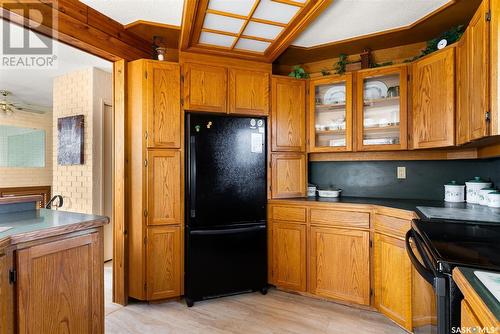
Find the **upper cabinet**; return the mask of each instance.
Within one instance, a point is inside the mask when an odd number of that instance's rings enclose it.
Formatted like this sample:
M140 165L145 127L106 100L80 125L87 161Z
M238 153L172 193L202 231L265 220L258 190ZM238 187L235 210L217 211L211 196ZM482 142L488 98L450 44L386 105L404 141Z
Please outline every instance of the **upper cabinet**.
M309 146L310 152L321 152L352 151L352 101L353 103L352 86L353 82L351 73L346 74L317 79L311 79L310 84L309 121Z
M273 77L271 82L272 100L272 111L271 115L272 131L271 141L272 147L272 151L286 151L305 152L306 146L305 106L306 86L305 80L301 80L285 77Z
M208 60L200 56L182 62L184 86L184 110L245 115L267 116L269 112L269 93L271 68L270 64L252 63L241 64L233 59L212 59Z
M180 103L180 70L178 64L170 63L164 63L153 61L147 62L147 102L148 134L148 147L163 148L180 148L180 126L181 122ZM179 127L171 125L173 124L179 125Z
M407 149L407 86L408 78L406 65L399 65L383 68L358 71L357 84L357 149L361 151L374 150L400 150Z
M487 19L487 14L489 10L489 0L484 0L476 12L468 26L469 49L468 59L469 87L469 101L470 105L469 126L469 140L476 140L484 137L488 135L488 121L487 114L489 111L489 55L489 25Z
M469 52L470 46L469 37L469 31L468 28L457 44L456 51L456 90L457 94L456 99L456 142L458 146L466 143L470 141L469 128L469 123L470 105L469 101L470 95L469 89L471 88L469 82Z
M418 60L412 64L412 98L413 102L412 115L412 140L413 148L417 149L453 146L455 142L455 47L448 47Z
M185 110L227 113L227 69L220 66L215 66L187 63L184 66L184 106Z
M268 115L269 111L269 73L257 72L251 70L233 69L229 69L229 113L254 115Z

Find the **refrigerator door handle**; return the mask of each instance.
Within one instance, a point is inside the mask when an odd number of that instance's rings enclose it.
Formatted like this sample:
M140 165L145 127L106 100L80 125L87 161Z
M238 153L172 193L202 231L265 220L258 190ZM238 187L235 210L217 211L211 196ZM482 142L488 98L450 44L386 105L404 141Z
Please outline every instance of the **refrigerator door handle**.
M197 174L196 167L196 137L193 135L190 136L189 169L189 175L190 197L190 217L195 219L196 215L196 172Z
M255 226L238 228L220 229L200 230L193 230L189 232L192 235L219 235L236 234L250 232L255 232L259 231L266 230L266 225L259 225Z

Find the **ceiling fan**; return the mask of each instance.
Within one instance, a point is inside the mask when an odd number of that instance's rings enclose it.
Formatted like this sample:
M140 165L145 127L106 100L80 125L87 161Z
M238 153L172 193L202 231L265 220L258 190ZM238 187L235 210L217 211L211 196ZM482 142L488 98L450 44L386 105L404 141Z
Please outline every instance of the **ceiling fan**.
M0 90L0 113L6 114L10 114L18 111L29 112L40 114L44 114L50 112L50 108L43 106L32 105L27 103L23 103L23 102L13 97L12 93L6 90Z

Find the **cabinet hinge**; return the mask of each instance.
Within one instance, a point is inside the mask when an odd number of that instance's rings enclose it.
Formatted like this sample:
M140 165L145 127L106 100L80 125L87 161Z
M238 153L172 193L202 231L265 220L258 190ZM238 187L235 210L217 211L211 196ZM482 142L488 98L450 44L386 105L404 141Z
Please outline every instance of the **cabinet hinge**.
M180 75L180 80L182 84L184 81L184 75Z
M16 269L10 269L9 272L9 283L12 284L16 283L17 279L17 273Z
M485 19L487 22L491 21L491 10L488 10L485 15Z
M146 130L144 137L145 136L146 141L148 138L148 133Z
M144 237L144 244L147 245L147 237Z
M373 242L371 239L369 242L369 247L372 248L373 246Z
M147 291L147 283L144 283L144 291Z
M146 70L145 72L145 79L149 78L148 77L148 74Z
M148 215L148 211L146 210L144 210L144 217L147 217Z
M490 111L486 112L485 117L485 118L487 122L491 121L491 113Z
M182 98L181 97L180 102L181 106L184 106L184 99Z
M146 158L144 161L144 167L147 167L148 165L148 161Z
M373 290L374 289L370 288L370 296L373 296L374 294Z

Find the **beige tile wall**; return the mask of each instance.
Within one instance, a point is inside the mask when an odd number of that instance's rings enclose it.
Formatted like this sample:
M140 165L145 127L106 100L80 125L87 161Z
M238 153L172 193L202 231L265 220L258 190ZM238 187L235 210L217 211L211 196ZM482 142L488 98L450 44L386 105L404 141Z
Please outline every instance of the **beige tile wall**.
M72 72L54 79L53 95L53 182L53 194L61 194L64 199L64 210L85 213L100 213L100 196L101 192L100 179L100 148L101 138L100 134L101 110L99 103L108 90L102 89L96 90L95 86L109 86L109 96L111 92L112 86L111 76L101 75L100 70L93 68ZM73 115L84 115L84 165L62 166L57 165L57 119ZM111 101L111 96L107 97Z
M18 111L14 113L6 115L0 114L0 125L6 125L33 128L36 128L45 130L46 145L45 160L45 167L36 168L0 167L0 188L7 187L36 186L50 186L52 182L52 133L52 113L41 114Z

